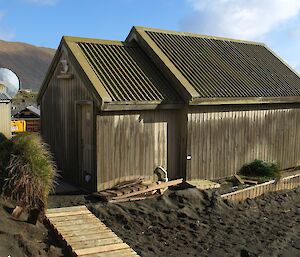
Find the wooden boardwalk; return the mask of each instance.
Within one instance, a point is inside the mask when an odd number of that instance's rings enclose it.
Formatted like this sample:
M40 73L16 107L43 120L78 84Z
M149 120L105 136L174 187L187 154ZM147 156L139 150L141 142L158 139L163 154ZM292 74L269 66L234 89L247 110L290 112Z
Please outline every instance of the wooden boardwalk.
M75 206L73 207L58 208L52 209L48 209L46 215L46 220L55 232L59 239L66 246L73 256L88 257L110 257L112 256L117 257L138 256L136 252L125 243L103 223L84 206Z

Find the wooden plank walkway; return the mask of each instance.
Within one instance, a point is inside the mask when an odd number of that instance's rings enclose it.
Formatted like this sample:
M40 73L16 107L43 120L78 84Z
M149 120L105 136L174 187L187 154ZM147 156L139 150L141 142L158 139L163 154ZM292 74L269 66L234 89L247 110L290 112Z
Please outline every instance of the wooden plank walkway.
M58 237L73 255L77 257L111 257L109 256L123 257L138 256L136 252L125 243L112 231L94 215L88 210L86 206L75 206L71 207L48 209L46 213L46 220L55 232Z

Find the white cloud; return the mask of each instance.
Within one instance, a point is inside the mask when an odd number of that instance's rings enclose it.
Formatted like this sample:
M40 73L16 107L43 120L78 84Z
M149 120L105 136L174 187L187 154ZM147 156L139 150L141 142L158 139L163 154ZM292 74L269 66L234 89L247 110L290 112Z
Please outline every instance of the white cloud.
M193 14L185 18L182 24L183 29L201 33L212 34L243 39L260 40L265 35L273 30L277 27L297 16L300 11L300 0L250 0L246 1L242 0L186 0L192 7L194 11Z
M26 2L34 4L44 5L48 5L52 6L56 5L56 3L60 0L23 0Z

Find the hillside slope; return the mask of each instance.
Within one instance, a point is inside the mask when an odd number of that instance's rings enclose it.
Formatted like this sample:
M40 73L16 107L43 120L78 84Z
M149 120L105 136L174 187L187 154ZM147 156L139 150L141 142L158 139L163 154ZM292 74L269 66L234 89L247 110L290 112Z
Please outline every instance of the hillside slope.
M0 40L0 67L9 68L17 74L21 81L21 88L29 88L35 91L38 91L40 87L46 72L50 64L55 53L55 49L40 47L24 43L18 42L9 42Z

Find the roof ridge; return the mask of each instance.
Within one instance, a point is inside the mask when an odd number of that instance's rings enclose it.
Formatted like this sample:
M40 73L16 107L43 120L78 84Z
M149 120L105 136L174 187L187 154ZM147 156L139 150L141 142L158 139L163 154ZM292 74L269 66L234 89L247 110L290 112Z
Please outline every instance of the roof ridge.
M146 27L140 26L134 26L134 27L138 32L138 30L142 30L146 32L154 32L159 33L172 34L182 36L186 36L203 38L219 40L232 42L236 42L241 43L258 45L262 46L266 46L266 44L261 42L257 42L253 41L236 39L223 37L219 36L212 36L203 34L199 34L190 32L183 32L172 30L168 30L153 28Z
M74 36L63 36L63 40L70 42L81 43L79 42L86 43L96 43L103 44L120 45L124 45L124 43L123 41L115 40L100 39L96 38L77 37Z
M137 48L140 47L136 44L130 43L125 41L109 40L103 39L89 38L81 37L67 36L63 36L63 38L65 41L65 42L84 43L92 43L104 45L111 45L125 47Z
M140 27L134 27L132 30L128 40L135 40L141 44L145 50L149 52L166 73L170 73L169 77L175 81L190 93L191 97L190 103L216 102L216 99L227 99L228 103L235 102L238 97L257 97L264 98L264 102L268 102L268 98L276 97L281 98L287 97L290 98L296 97L296 100L280 99L281 102L290 101L300 101L300 76L293 70L265 45L260 43L237 40L215 37L183 32L170 31ZM252 103L260 103L262 100L252 99ZM191 90L197 91L192 96ZM274 102L274 99L269 101Z

